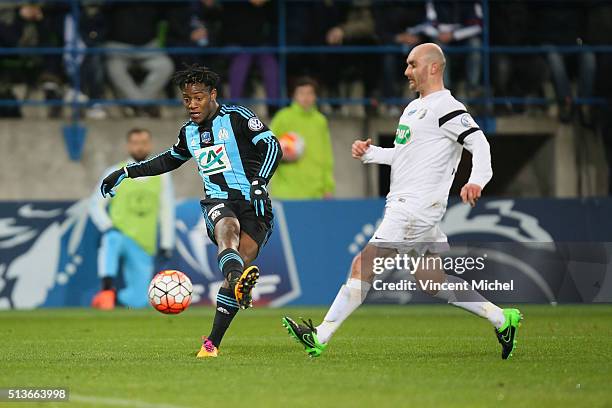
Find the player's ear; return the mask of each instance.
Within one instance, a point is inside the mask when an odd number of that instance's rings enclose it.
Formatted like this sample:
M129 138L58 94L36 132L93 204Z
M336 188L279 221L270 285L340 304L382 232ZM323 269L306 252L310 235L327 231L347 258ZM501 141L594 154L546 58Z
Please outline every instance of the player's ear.
M217 95L217 90L216 88L212 88L210 92L210 97L211 101L216 101Z
M434 75L434 74L438 73L439 69L439 64L435 62L432 62L431 65L430 70L430 74Z

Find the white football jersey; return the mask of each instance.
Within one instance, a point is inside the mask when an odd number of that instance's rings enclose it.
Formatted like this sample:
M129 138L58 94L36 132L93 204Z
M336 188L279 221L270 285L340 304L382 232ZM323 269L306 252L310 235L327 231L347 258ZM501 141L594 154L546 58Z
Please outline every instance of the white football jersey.
M473 155L471 176L469 182L484 187L492 175L490 149L486 138L463 104L458 101L445 89L414 100L405 109L399 121L393 148L370 147L361 160L365 163L387 164L391 166L391 183L387 201L398 199L405 202L410 210L420 214L432 213L441 218L446 207L449 193L461 156L462 148L466 147ZM430 211L432 207L438 211Z

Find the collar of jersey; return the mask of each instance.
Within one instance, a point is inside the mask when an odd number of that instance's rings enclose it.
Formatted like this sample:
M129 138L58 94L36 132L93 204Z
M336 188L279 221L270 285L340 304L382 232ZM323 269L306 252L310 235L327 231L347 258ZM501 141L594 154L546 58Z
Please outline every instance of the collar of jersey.
M420 98L422 100L426 100L433 99L436 97L440 96L445 93L450 93L450 90L446 89L444 89L431 93L424 97Z
M315 104L311 109L307 110L305 109L300 105L296 102L292 102L291 105L291 109L292 109L296 112L303 115L310 115L314 114L317 110Z

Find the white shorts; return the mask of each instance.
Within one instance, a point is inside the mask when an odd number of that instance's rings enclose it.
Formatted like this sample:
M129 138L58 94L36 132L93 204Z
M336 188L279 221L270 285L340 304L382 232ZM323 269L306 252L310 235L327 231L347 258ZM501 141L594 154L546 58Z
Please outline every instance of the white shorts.
M369 243L378 247L395 249L402 253L415 252L419 254L432 253L441 253L449 249L447 237L441 229L439 225L445 210L441 207L421 212L415 212L409 209L403 199L387 202L382 222L375 232Z

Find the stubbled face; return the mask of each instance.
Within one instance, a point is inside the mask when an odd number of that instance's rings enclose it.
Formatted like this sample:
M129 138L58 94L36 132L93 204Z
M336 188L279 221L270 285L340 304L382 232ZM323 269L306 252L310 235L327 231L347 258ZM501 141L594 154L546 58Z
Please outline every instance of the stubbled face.
M304 86L299 86L295 89L294 94L294 98L295 102L299 105L305 110L309 110L315 105L317 97L314 87L311 85L302 85Z
M206 86L200 83L195 83L193 84L187 84L183 90L183 103L192 121L199 124L212 116L218 107L216 100L217 92L216 88L211 90Z
M429 62L422 55L422 53L416 52L413 49L407 57L407 67L404 74L409 80L409 88L413 91L421 92L428 80L428 72L430 68L430 64L426 63Z
M145 131L141 132L132 133L129 137L127 143L127 149L129 154L135 161L139 162L144 160L151 154L152 148L152 140L151 136L148 132Z

